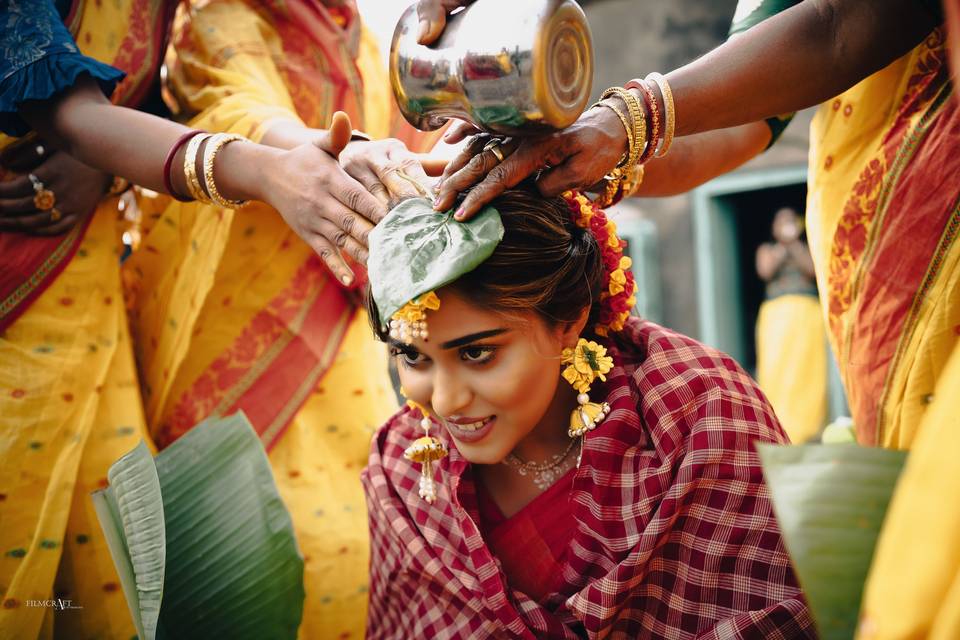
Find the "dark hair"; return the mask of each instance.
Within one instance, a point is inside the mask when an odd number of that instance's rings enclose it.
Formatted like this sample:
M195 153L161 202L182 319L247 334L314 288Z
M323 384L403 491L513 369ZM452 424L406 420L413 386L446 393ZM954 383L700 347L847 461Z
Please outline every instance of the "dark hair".
M550 325L575 321L584 309L590 307L587 330L597 323L600 294L603 289L603 261L597 241L589 230L578 227L573 221L570 207L562 197L545 198L531 186L522 186L505 192L490 203L500 212L504 228L504 237L492 255L474 270L466 274L449 286L475 305L492 311L506 313L535 311ZM381 339L387 338L380 328L380 317L367 287L366 303L372 327Z

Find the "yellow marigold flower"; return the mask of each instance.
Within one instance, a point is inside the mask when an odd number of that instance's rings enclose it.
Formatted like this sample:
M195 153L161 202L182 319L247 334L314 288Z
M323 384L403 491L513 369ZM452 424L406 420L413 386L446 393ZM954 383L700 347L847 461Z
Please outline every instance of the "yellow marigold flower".
M569 383L580 393L588 392L591 380L586 376L575 369L573 365L569 365L562 371L562 377Z
M618 269L611 272L609 278L609 293L612 295L616 295L624 291L624 286L626 283L626 277L624 271L620 269Z
M593 341L589 341L585 339L580 339L574 352L574 356L573 365L578 372L590 375L594 375L605 381L604 375L609 372L613 365L613 361L611 357L606 355L606 349L601 345Z
M619 263L619 269L625 271L631 268L632 264L631 258L627 256L622 256Z

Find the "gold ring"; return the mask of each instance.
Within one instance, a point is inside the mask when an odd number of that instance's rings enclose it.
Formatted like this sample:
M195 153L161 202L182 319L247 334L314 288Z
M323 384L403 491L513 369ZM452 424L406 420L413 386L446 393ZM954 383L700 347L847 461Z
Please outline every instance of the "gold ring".
M498 163L502 163L504 160L504 155L501 149L502 142L498 139L495 138L491 140L484 146L483 151L488 151L492 152L497 159Z
M53 206L50 210L50 218L51 222L55 222L59 221L62 217L62 212Z
M38 210L45 211L52 209L57 201L53 191L45 188L44 184L32 173L27 175L33 186L35 193L33 200L34 205Z

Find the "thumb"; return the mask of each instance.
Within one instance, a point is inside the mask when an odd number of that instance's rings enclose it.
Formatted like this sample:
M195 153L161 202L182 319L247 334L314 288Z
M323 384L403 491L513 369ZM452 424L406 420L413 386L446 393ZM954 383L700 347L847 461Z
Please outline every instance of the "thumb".
M428 45L436 41L442 33L446 24L446 12L440 0L420 0L417 5L417 9L419 21L419 30L417 40L419 44Z
M320 148L335 157L339 155L349 142L352 134L352 125L349 117L345 112L337 111L333 116L329 129L315 144Z

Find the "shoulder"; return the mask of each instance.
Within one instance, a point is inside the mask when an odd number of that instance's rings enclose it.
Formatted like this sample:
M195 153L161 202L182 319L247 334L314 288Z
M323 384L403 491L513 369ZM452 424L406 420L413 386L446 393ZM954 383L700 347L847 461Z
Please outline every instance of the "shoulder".
M733 433L737 432L750 438L773 442L785 442L785 436L769 403L755 382L732 357L692 338L645 320L631 319L621 334L618 345L624 367L637 397L638 409L651 431L668 429L693 434L706 431Z

